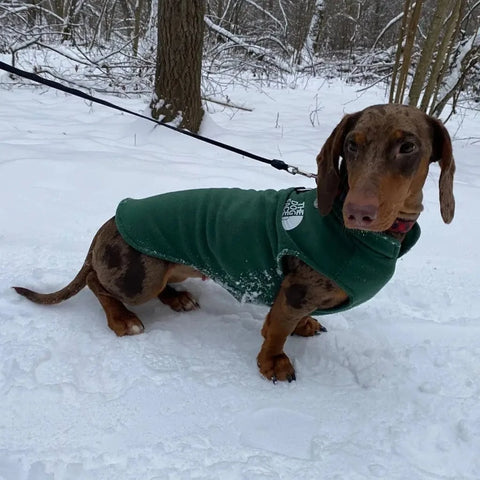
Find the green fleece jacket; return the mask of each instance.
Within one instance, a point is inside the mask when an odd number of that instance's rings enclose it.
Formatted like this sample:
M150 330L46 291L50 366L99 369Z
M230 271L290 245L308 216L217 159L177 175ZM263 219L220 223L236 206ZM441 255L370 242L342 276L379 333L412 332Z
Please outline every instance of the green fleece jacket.
M392 277L397 259L412 247L419 238L420 230L416 223L402 243L386 234L345 229L342 219L341 205L338 201L329 215L322 217L316 207L316 191L291 188L283 190L199 189L164 194L139 200L125 199L119 204L116 214L116 225L123 239L132 247L145 254L174 262L192 266L224 287L241 301L272 304L282 281L282 258L287 255L297 256L317 271L327 276L342 288L349 296L349 301L336 308L315 312L319 314L335 312L351 308L372 298Z

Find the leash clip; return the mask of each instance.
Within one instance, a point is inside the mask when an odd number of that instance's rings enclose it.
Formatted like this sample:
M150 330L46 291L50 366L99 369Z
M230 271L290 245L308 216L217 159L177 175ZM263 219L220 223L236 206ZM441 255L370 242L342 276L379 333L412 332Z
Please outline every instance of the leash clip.
M298 167L289 165L287 169L288 173L292 174L293 175L300 175L304 176L308 178L316 178L317 176L316 174L308 172L305 172L299 169Z

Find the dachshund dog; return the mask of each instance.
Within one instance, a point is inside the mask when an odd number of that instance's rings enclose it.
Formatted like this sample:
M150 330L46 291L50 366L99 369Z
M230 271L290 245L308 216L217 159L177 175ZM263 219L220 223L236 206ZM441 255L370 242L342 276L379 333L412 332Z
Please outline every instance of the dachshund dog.
M454 215L453 179L455 166L449 134L441 122L410 106L389 104L369 107L360 112L346 115L332 132L317 157L318 173L316 191L290 190L257 192L237 189L209 189L162 195L148 199L122 201L115 216L102 226L94 238L82 268L69 285L55 293L43 294L20 287L14 287L18 293L39 304L56 304L73 296L87 285L98 299L105 312L109 326L118 336L138 334L144 330L143 322L123 304L136 305L158 298L177 312L198 309L198 304L188 292L175 290L170 284L181 282L190 277L210 277L244 300L263 302L272 305L261 330L264 340L256 360L261 374L270 380L295 380L295 371L283 347L289 335L312 336L326 330L310 315L334 312L354 306L372 297L391 277L397 259L413 234L419 235L417 220L422 210L422 191L431 163L440 162L439 194L441 215L445 223L450 223ZM167 238L168 247L149 247L147 226L157 230L157 235ZM251 267L250 255L258 243L261 247L257 255L262 267ZM178 241L187 250L195 250L192 257L183 257L174 250ZM223 254L233 257L235 276L222 258ZM357 291L363 285L372 285L366 292ZM372 259L362 256L367 251L374 251ZM198 209L204 203L209 212L205 214ZM242 246L240 236L247 237L247 246ZM261 234L269 239L265 248ZM363 245L372 240L374 247ZM207 259L199 260L201 253Z

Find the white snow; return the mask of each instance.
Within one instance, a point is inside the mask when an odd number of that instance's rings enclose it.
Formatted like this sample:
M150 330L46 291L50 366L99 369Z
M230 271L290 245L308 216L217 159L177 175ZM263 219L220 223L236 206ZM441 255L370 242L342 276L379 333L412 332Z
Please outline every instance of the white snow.
M256 356L261 344L260 328L268 308L239 303L214 283L190 280L188 287L198 299L202 309L178 315L157 301L135 309L147 328L142 335L119 339L109 330L97 299L86 289L59 306L38 306L17 295L10 287L19 285L50 292L66 285L79 270L94 233L113 214L117 203L126 196L141 197L177 189L229 186L260 189L315 185L312 180L294 177L132 117L46 89L3 85L0 112L0 225L0 480L98 480L241 479L245 480L480 479L480 304L479 245L480 143L465 139L478 136L480 120L472 111L446 125L455 137L457 214L451 226L442 224L438 203L438 166L433 166L425 187L425 210L421 217L422 236L416 247L399 262L394 279L369 303L342 314L321 317L329 332L310 339L290 337L286 348L297 369L297 382L273 385L257 373ZM265 156L281 158L308 171L314 170L316 153L343 114L385 101L384 91L372 89L359 96L352 86L315 80L295 89L229 89L231 102L253 108L253 113L210 106L201 133ZM140 112L148 108L146 99L111 100ZM7 74L1 74L0 81L9 83Z

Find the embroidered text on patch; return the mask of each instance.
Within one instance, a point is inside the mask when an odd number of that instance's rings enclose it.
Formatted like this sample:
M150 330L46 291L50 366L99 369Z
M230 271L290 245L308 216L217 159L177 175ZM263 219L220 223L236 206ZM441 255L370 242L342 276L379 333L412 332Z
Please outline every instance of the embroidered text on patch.
M287 201L284 206L282 214L282 225L285 230L291 230L297 227L301 222L304 216L305 202L299 202L290 198Z

